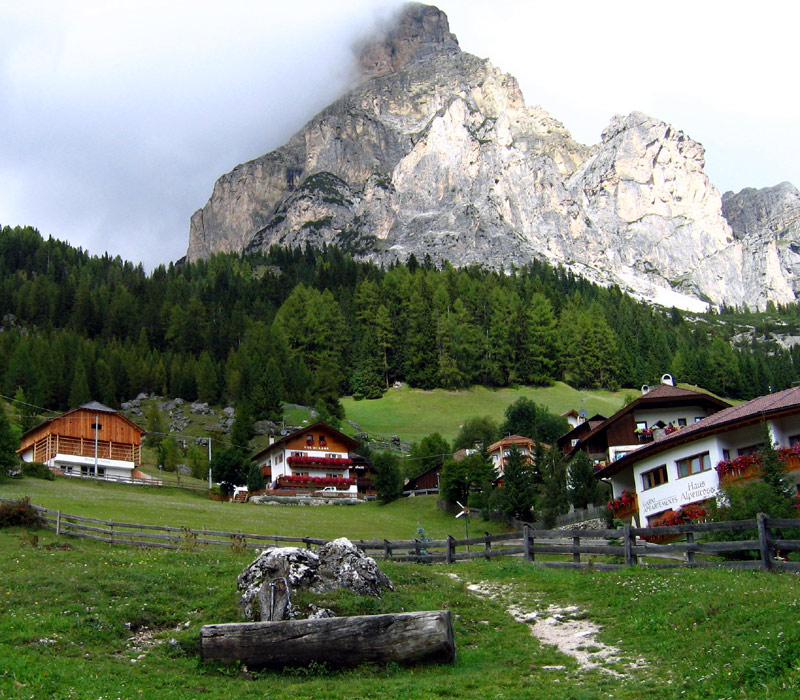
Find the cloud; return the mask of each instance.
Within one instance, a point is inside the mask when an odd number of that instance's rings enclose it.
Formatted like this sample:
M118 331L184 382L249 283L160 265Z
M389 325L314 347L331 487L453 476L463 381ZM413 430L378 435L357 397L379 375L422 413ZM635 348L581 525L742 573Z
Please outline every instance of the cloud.
M99 255L106 251L149 266L179 258L186 251L190 215L206 202L218 177L238 164L274 149L347 88L352 78L351 47L401 5L379 0L306 0L303 4L241 0L217 2L102 0L29 0L0 6L0 224L29 224ZM463 50L485 57L518 78L528 103L542 105L581 141L594 144L613 114L638 109L674 124L706 145L708 174L721 190L770 185L786 179L800 185L800 109L794 83L793 35L800 11L790 2L774 2L758 7L677 0L667 6L621 0L612 3L580 2L444 0L440 3Z

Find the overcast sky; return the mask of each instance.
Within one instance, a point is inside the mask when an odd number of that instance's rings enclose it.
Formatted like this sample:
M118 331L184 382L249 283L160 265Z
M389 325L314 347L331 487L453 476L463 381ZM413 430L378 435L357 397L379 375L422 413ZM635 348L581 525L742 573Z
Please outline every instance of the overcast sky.
M206 203L218 176L277 147L351 84L351 45L400 4L392 1L362 0L247 1L0 0L0 225L30 225L98 255L107 252L151 267L177 259L186 252L190 214ZM800 187L800 93L797 89L796 33L800 22L800 2L675 1L664 3L635 1L442 0L437 5L446 12L463 50L486 58L518 78L528 104L541 104L582 143L596 143L613 114L640 110L672 124L706 146L706 172L720 191L769 186L788 180Z

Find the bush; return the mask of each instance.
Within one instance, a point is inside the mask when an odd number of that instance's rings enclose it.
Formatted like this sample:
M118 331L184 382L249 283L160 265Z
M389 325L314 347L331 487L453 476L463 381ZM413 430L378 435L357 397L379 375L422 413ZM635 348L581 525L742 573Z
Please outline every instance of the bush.
M0 503L0 527L23 526L38 526L43 522L39 514L30 503L30 497L24 497L16 501Z
M23 476L26 476L48 480L54 480L55 477L53 473L45 464L37 462L23 462L21 468Z

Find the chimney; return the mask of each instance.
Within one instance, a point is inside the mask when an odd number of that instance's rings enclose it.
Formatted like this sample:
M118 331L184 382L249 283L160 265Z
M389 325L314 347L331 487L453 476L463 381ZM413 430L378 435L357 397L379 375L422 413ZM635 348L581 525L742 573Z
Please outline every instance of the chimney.
M661 384L672 386L674 386L674 380L671 374L666 373L662 375L661 380Z
M275 442L275 436L274 434L270 434L269 439L269 444L270 446L274 444Z

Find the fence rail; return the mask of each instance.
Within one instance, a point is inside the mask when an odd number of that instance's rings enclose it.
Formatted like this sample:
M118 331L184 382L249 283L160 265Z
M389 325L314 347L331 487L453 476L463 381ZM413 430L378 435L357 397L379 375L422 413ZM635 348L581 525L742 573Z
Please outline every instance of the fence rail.
M461 539L418 540L354 539L353 544L378 558L425 563L443 562L450 564L460 561L508 556L517 556L544 566L607 569L644 564L657 568L726 566L734 568L800 571L800 562L785 561L778 554L800 550L800 539L783 538L783 530L800 530L800 520L774 519L761 514L756 519L715 523L702 523L663 527L580 530L554 530L536 529L526 526L516 532L484 535ZM279 546L319 546L329 541L321 538L245 533L102 520L64 513L34 505L43 520L43 527L59 535L96 540L112 544L177 549L217 546L240 550ZM752 537L745 540L728 541L708 539L708 535L752 531ZM756 558L719 561L704 558L737 553ZM644 538L662 538L666 536L686 538L669 544L656 544ZM595 561L595 557L613 558L611 561ZM0 502L14 502L1 497ZM666 559L667 563L653 562Z

